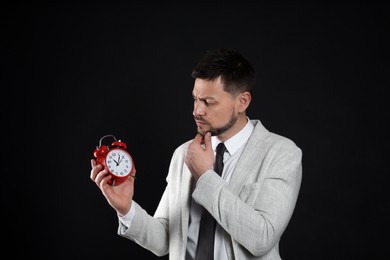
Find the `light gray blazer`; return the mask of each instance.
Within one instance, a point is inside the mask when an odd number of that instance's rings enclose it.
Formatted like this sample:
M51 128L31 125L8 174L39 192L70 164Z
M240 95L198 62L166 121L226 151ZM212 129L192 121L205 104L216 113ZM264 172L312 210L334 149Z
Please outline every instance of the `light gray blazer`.
M251 120L255 127L248 141L228 184L212 170L207 171L198 182L192 196L196 202L204 206L215 218L225 231L225 242L229 259L281 259L279 252L279 241L294 211L300 188L302 176L302 151L294 142L287 138L270 132L263 126L259 120ZM129 230L119 222L118 235L128 238L159 256L169 254L169 259L176 260L185 259L191 194L191 174L184 161L188 145L191 140L180 146L174 151L166 180L167 185L154 216L149 215L138 203L134 202L136 213Z

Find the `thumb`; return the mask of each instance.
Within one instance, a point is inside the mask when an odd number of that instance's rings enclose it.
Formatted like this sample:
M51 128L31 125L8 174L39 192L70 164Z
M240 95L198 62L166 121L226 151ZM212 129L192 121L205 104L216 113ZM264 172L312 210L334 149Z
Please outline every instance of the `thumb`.
M211 133L209 132L207 132L204 137L204 140L205 150L212 149L211 140Z

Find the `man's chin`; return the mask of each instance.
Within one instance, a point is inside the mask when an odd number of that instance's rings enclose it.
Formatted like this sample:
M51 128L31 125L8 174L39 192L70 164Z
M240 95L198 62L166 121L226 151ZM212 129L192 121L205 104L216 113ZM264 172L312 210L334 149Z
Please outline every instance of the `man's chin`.
M208 132L203 129L197 128L198 135L199 133L202 137L203 136Z
M210 132L212 136L215 136L215 132L211 131L213 130L201 128L198 127L197 130L198 134L202 135L200 136L206 136L204 135L208 132Z
M197 127L197 131L200 135L204 136L206 133L210 131L211 130L207 128Z

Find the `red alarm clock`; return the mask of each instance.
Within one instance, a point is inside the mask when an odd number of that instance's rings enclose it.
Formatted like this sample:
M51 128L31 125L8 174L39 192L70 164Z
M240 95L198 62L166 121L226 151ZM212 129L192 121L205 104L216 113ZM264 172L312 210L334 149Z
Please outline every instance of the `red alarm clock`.
M108 173L113 177L108 181L108 184L113 185L118 185L122 183L127 180L130 176L134 178L135 173L135 169L133 160L131 156L127 150L126 151L127 145L120 140L117 140L114 135L106 135L101 138L99 142L99 146L95 149L93 154L96 158L97 164L102 164L104 168L108 169ZM111 144L111 146L106 145L102 145L102 140L107 137L111 137L115 140Z

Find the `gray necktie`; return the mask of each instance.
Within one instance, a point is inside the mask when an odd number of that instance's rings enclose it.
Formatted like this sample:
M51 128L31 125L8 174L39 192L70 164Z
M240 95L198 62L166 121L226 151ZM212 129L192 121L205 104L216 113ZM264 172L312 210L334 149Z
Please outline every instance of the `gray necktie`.
M203 209L200 224L198 240L196 253L195 260L212 260L214 255L214 241L215 235L216 221L210 213L205 209ZM223 169L223 155L226 149L225 145L221 141L218 145L216 149L216 156L214 166L214 171L221 176Z

